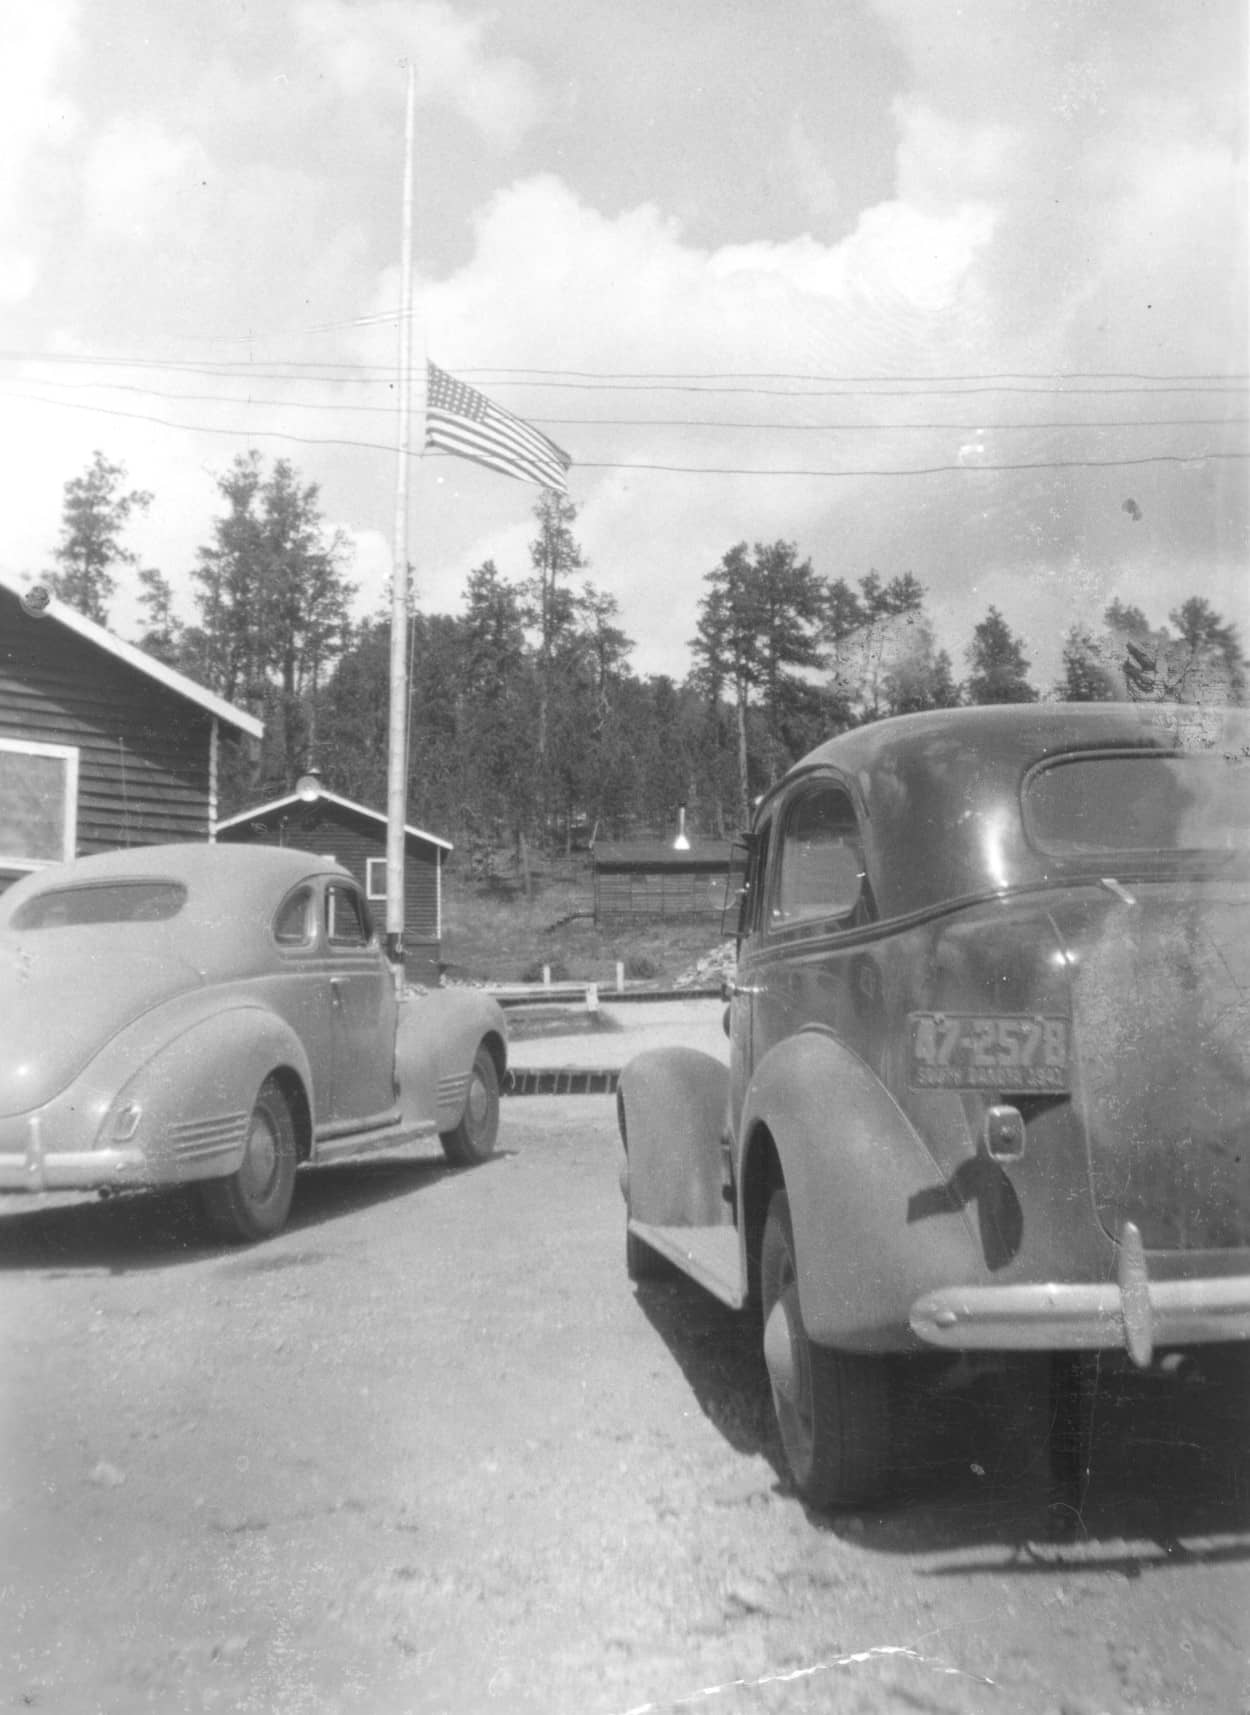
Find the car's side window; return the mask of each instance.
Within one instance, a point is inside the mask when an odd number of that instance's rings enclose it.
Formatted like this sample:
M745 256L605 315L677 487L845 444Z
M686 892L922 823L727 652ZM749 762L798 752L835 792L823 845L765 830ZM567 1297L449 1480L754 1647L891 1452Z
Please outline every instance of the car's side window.
M864 894L864 869L862 849L854 808L846 791L832 781L817 781L805 786L792 797L786 809L776 853L770 897L770 925L778 929L818 918L850 918Z
M358 948L368 946L372 938L372 927L364 900L357 889L340 883L331 883L326 890L326 937L330 946L336 948Z
M314 892L311 886L300 886L281 905L274 919L273 930L274 939L278 946L284 948L301 947L311 944L315 933L315 920L313 908Z

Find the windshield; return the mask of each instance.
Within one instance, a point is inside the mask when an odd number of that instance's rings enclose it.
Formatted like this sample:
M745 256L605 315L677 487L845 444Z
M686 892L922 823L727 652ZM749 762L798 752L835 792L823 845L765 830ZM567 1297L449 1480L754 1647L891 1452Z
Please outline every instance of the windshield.
M26 900L13 915L11 928L27 931L56 927L166 920L175 916L186 902L186 888L180 883L164 880L143 880L93 884L50 889Z
M1064 758L1036 770L1024 784L1024 809L1028 836L1039 850L1057 856L1162 852L1246 852L1250 847L1250 766L1244 756L1135 752Z

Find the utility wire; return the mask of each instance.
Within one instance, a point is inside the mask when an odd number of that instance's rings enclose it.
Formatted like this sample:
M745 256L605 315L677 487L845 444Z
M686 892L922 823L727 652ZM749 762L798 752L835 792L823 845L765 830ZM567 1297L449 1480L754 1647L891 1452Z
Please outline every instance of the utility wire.
M1250 416L1188 417L998 421L983 418L971 421L843 422L837 421L800 423L678 418L560 417L531 416L528 420L543 426L688 428L795 433L859 433L877 435L899 431L940 431L975 432L1138 429L1240 426L1250 423ZM46 377L25 382L20 378L0 377L0 386L10 384L54 387L63 390L122 392L183 402L341 413L395 416L396 404L355 404L337 401L324 402L232 394L174 391L127 382L64 381Z
M1132 386L1071 386L1069 380L1098 379L1097 374L1026 377L1043 385L1023 385L989 375L937 377L794 377L804 389L728 384L730 373L679 380L632 380L606 375L599 380L584 378L589 372L544 371L535 379L510 379L507 384L535 389L601 392L660 392L717 395L738 394L803 400L836 397L886 398L959 396L996 392L1046 396L1135 396L1194 392L1245 393L1244 377L1142 377ZM299 381L311 379L343 384L395 386L394 370L389 366L348 363L271 360L264 366L236 359L205 363L0 349L0 361L40 366L57 365L94 368L151 369L167 372L221 377ZM829 380L846 384L817 388L809 384ZM461 374L499 373L460 369Z
M836 467L795 469L686 465L644 461L574 461L581 469L644 470L669 473L773 477L874 478L906 477L947 473L965 474L1027 470L1128 467L1157 463L1186 464L1249 458L1250 452L1204 450L1186 453L1162 453L1119 458L1042 460L1006 463L949 463L919 467L885 468ZM89 411L106 416L149 422L189 432L223 435L245 441L260 438L281 439L309 445L332 446L396 453L395 443L362 441L338 437L300 435L291 431L227 427L181 422L153 414L25 394L17 396L56 408ZM420 450L410 456L424 456Z

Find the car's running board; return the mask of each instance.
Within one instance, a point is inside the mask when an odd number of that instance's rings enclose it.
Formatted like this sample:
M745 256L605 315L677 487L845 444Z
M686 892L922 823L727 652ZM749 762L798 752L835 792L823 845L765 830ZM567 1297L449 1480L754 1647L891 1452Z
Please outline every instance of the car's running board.
M732 1309L742 1309L748 1300L740 1262L738 1229L731 1225L696 1227L652 1225L632 1218L628 1223L629 1231L696 1281Z
M419 1140L432 1136L436 1130L435 1121L419 1121L399 1128L390 1126L376 1130L316 1141L310 1164L319 1165L341 1162L352 1158L378 1155L399 1149Z

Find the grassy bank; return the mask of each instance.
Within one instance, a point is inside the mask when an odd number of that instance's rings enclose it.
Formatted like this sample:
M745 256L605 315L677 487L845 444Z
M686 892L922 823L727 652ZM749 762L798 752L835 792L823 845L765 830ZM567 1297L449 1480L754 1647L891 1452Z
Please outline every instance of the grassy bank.
M553 979L612 984L620 961L630 981L669 985L722 942L718 917L689 922L594 925L590 870L570 868L535 874L529 899L519 885L482 885L454 870L444 877L442 960L450 981L541 981L543 965L550 965Z

